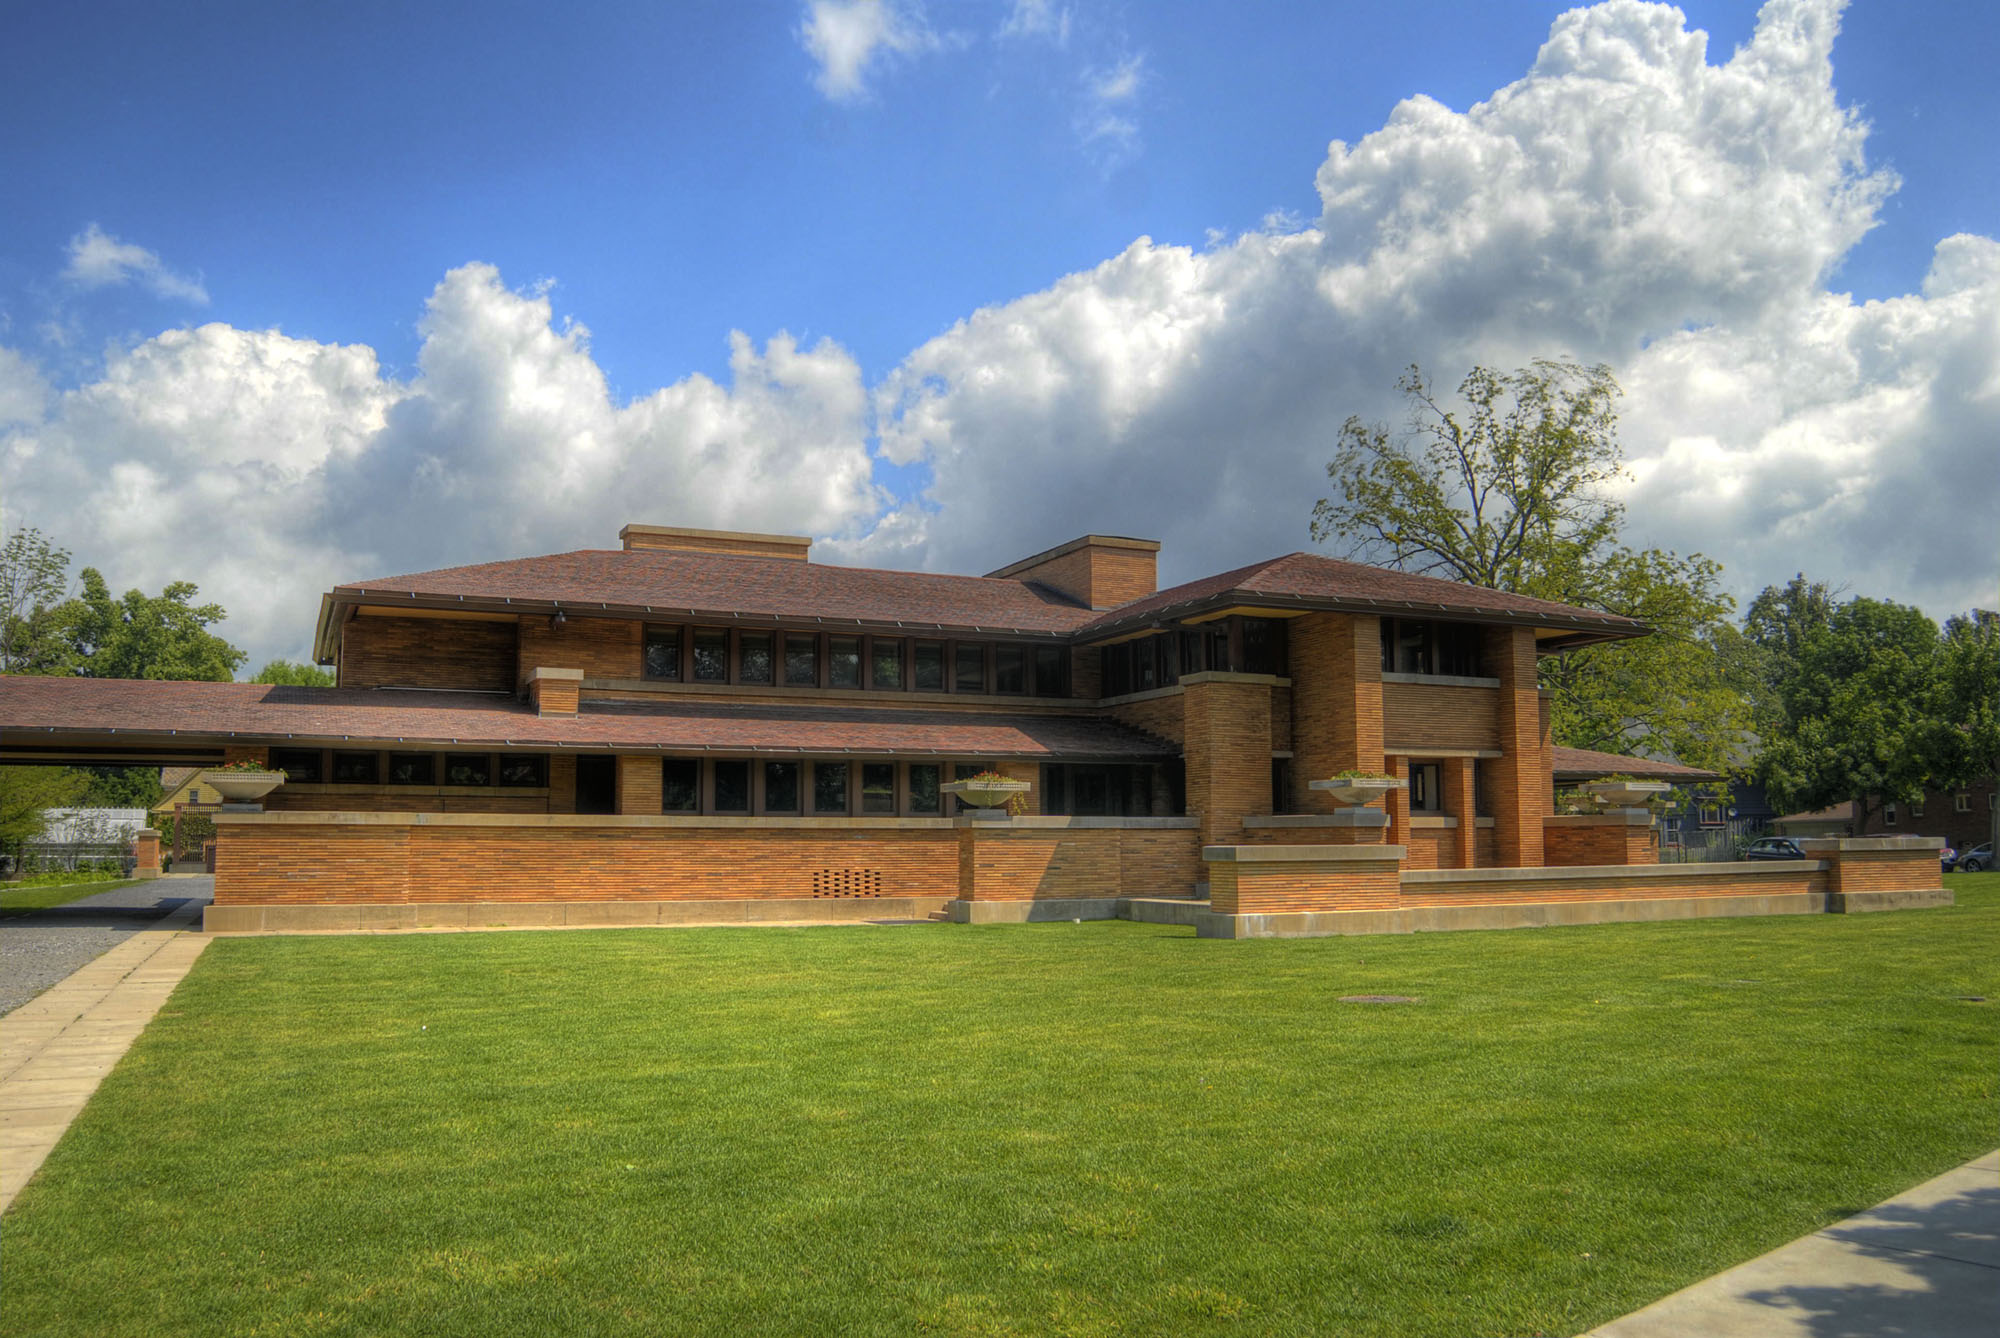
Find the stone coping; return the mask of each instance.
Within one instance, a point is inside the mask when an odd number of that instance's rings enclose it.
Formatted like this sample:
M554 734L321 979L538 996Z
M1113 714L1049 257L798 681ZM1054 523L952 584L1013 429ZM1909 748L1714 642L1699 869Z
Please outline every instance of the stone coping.
M1545 815L1544 826L1651 826L1654 820L1651 810L1642 808L1612 809L1590 814L1559 814Z
M1844 837L1798 838L1801 849L1811 852L1832 853L1937 851L1946 845L1945 839L1940 837L1908 836L1891 837Z
M988 819L964 813L951 820L955 825L976 827L985 831L1010 829L1034 831L1045 830L1102 829L1189 830L1200 828L1199 817L1121 817L1023 816ZM867 821L863 820L856 824L865 826Z
M526 682L533 683L539 681L572 681L580 683L585 679L584 670L571 668L536 667L530 670L526 676Z
M1243 672L1223 671L1202 671L1180 676L1178 682L1181 687L1209 683L1254 684L1276 687L1289 687L1292 683L1291 677Z
M1826 861L1804 860L1796 861L1755 861L1660 864L1420 870L1405 871L1400 878L1407 887L1435 884L1537 882L1666 878L1685 876L1701 878L1772 877L1788 874L1824 872L1829 866Z
M1255 829L1278 828L1386 828L1389 822L1389 815L1381 809L1364 807L1345 809L1334 813L1314 814L1252 815L1242 818L1242 826Z
M540 829L581 828L587 829L684 828L875 831L886 830L950 830L968 826L984 831L1041 831L1091 829L1194 830L1201 820L1191 817L1024 817L983 820L969 817L741 816L662 814L610 815L552 814L383 812L283 810L274 812L220 812L213 815L218 824L296 826L405 826Z
M1457 816L1438 814L1412 814L1409 820L1412 829L1455 829L1460 825Z
M1202 855L1205 862L1307 863L1348 862L1399 863L1407 852L1403 845L1363 844L1359 845L1271 845L1267 846L1213 845L1203 847Z
M1419 686L1468 687L1497 689L1502 686L1499 678L1439 675L1425 675L1384 671L1380 676L1382 683Z

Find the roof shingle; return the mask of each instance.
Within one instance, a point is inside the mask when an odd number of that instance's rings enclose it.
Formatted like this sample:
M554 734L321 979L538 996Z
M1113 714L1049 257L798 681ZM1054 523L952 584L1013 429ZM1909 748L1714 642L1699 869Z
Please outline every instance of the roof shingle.
M930 754L1002 757L1154 758L1175 755L1176 748L1112 720L1075 714L977 714L947 710L751 702L588 703L577 716L541 716L508 695L380 689L337 689L251 684L0 676L0 728L12 735L33 731L71 737L115 734L280 743L292 739L447 745L803 753Z

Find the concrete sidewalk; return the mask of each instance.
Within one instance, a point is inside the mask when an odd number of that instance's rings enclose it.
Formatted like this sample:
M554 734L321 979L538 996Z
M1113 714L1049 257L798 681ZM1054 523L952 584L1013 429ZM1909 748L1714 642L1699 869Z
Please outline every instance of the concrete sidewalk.
M98 1086L161 1007L210 940L185 928L201 910L190 902L161 920L158 928L136 933L0 1020L0 1213L12 1204Z
M1663 1338L1702 1335L1706 1338L1880 1338L1991 1338L2000 1332L2000 1151L1996 1151L1857 1215L1671 1295L1639 1311L1591 1331L1585 1338Z

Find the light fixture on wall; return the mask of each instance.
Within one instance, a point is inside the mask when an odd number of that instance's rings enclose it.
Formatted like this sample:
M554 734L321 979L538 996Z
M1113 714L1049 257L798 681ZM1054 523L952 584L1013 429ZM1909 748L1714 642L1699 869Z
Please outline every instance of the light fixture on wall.
M562 610L558 609L551 618L550 625L552 629L560 627L566 623L566 615Z

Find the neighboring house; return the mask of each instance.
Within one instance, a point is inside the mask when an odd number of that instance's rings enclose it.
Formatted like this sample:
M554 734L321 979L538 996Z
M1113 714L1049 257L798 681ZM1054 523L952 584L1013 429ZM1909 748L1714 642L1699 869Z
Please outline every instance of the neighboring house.
M77 808L53 808L44 811L42 832L38 838L22 843L21 867L26 870L69 870L88 862L122 860L128 852L135 832L146 825L146 810L137 808Z
M221 796L210 787L202 783L203 767L162 767L160 774L164 797L153 806L152 813L169 817L179 810L201 806L213 806L221 803Z
M1993 839L1996 792L1991 780L1963 787L1927 790L1920 802L1900 804L1889 801L1872 807L1863 835L1917 835L1943 837L1951 848L1962 850Z
M1786 814L1775 819L1773 825L1778 834L1795 837L1832 837L1854 835L1854 804L1850 801L1819 810Z

